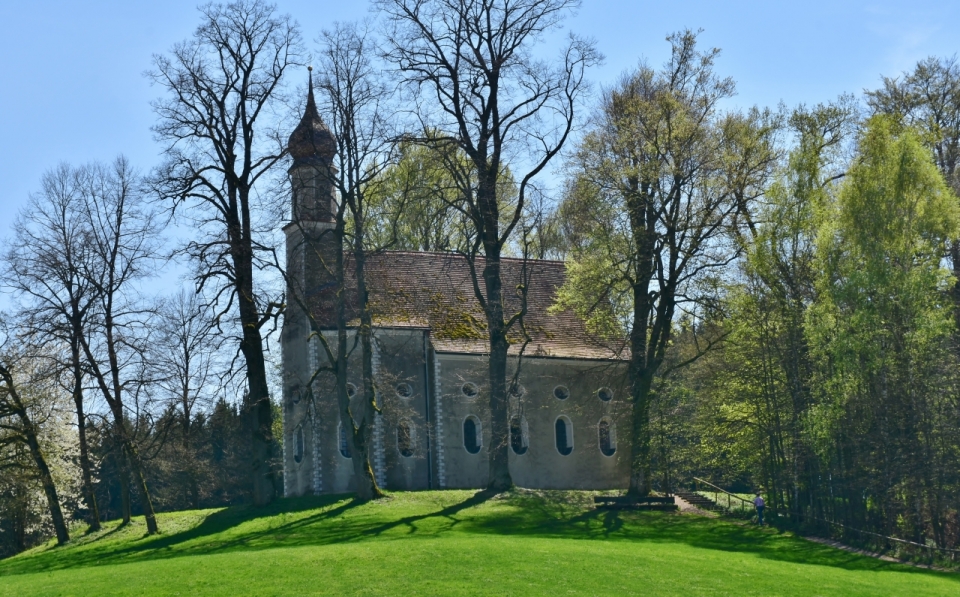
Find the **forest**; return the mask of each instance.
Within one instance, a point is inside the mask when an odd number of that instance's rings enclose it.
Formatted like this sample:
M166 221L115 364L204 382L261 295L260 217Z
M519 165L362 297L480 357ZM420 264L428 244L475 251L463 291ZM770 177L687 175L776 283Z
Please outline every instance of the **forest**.
M590 82L591 69L603 60L593 41L570 35L554 59L536 52L546 35L565 30L575 0L375 0L379 19L333 25L310 42L292 17L259 0L202 6L194 35L155 57L147 76L154 85L158 164L135 166L122 156L109 163L52 164L0 244L0 288L10 307L0 314L0 558L53 538L65 544L79 524L143 516L150 534L159 531L155 512L272 501L282 496L280 334L286 312L308 311L306 295L285 270L282 227L291 221L288 136L303 115L305 95L329 127L330 183L337 196L334 237L349 258L325 265L342 290L348 276L359 283L356 352L363 361L362 408L351 410L345 381L348 320L343 292L337 293L337 337L321 341L337 390L362 501L382 496L370 466L371 425L380 392L369 366L376 311L363 290L365 258L387 250L454 252L468 259L483 318L474 323L489 344L490 490L509 490L507 396L513 390L511 345L524 344L525 287L504 285L502 258L564 260L567 274L552 311L574 311L594 334L617 344L628 373L630 480L628 494L671 493L704 479L734 493L763 492L774 524L876 548L898 539L943 555L960 548L960 66L955 57L929 57L904 73L890 73L875 87L819 105L735 107L736 83L716 67L720 49L704 47L691 29L668 34L669 60L656 66L643 59L616 80ZM513 313L505 296L517 293L522 308Z

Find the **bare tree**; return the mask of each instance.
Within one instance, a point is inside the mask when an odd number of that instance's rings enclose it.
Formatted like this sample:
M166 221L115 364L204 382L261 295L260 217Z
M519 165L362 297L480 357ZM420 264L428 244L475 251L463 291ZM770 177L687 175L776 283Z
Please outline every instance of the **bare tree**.
M485 313L489 337L489 397L491 432L489 487L497 491L513 486L508 465L509 424L507 378L508 331L521 319L523 308L514 313L506 313L500 256L521 219L533 180L561 150L573 126L575 105L585 88L584 70L600 58L591 43L572 36L555 63L536 59L531 50L546 32L558 29L566 15L580 4L577 0L378 0L377 5L390 20L388 57L397 67L414 98L413 110L423 131L422 142L437 147L452 146L466 154L470 167L455 174L463 202L458 205L476 231L466 255L473 274L475 296ZM512 204L502 200L502 181L508 160L512 168L527 168L514 174L516 199Z
M254 276L264 268L277 265L269 243L261 243L263 207L259 202L258 185L262 186L286 152L273 110L279 107L278 91L287 68L300 62L301 40L297 24L288 16L275 15L275 7L258 0L243 0L228 5L208 4L200 8L202 21L192 38L176 45L167 56L154 56L154 68L147 76L167 91L169 95L153 104L160 120L153 129L165 146L166 163L156 174L157 191L195 218L195 227L204 235L188 242L185 250L198 265L198 287L217 286L214 295L222 315L236 307L241 327L240 351L245 361L248 390L243 405L244 423L251 440L251 491L254 504L268 504L274 497L272 417L264 355L264 338L261 330L278 316L283 304L281 296L269 297Z
M180 441L180 458L176 465L185 477L190 501L194 508L199 508L200 493L199 464L196 460L197 453L193 445L192 424L199 410L205 410L214 404L209 388L221 386L218 376L219 369L217 360L219 336L210 310L196 294L181 291L163 304L160 314L160 336L156 345L156 366L158 370L158 384L162 389L170 409L178 413Z
M100 517L92 482L93 475L87 436L87 416L84 392L85 375L81 341L96 305L97 291L84 273L90 269L89 229L83 224L78 172L65 164L43 175L40 193L31 197L27 207L20 212L14 225L14 235L9 249L3 256L5 281L23 304L25 326L37 336L69 346L69 357L63 364L72 374L72 392L78 428L79 458L82 474L84 499L90 511L89 521L92 530L100 530Z
M86 366L94 384L105 400L113 420L113 429L122 452L120 460L129 470L142 505L149 533L156 533L158 529L146 481L143 462L128 419L141 420L136 410L130 418L127 411L138 405L146 368L143 332L151 311L138 299L136 283L152 274L152 267L158 253L157 237L163 226L157 215L149 206L143 193L142 181L122 156L109 167L95 163L78 171L78 186L82 201L82 224L87 232L87 242L91 256L82 272L85 281L96 293L96 312L80 340L86 359ZM122 471L121 483L126 482L126 473ZM125 518L130 511L125 507Z
M372 499L381 495L370 464L375 417L379 410L373 363L373 319L369 303L365 267L368 253L383 248L370 246L367 231L371 203L368 198L382 182L382 172L391 163L393 143L389 125L389 92L375 58L377 49L372 40L368 25L338 24L334 29L321 34L321 76L319 87L322 91L324 111L330 115L337 148L337 167L329 170L341 202L337 219L341 220L342 238L350 251L356 284L357 309L360 324L358 332L361 348L363 397L356 412L352 411L346 389L346 335L343 299L339 305L337 362L333 361L334 354L327 342L323 343L329 361L336 366L340 416L345 429L349 429L358 495L361 499ZM343 257L337 259L341 284L345 278ZM346 299L346 293L342 290L339 297Z

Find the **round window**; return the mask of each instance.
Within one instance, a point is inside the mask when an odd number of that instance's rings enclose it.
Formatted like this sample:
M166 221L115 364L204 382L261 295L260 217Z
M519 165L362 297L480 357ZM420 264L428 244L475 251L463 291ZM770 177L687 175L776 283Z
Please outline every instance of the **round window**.
M346 388L346 390L348 397L352 397L356 395L357 391L357 387L353 384L351 383L347 383Z
M509 393L511 397L520 398L525 394L525 388L519 384L515 384L510 387Z
M569 389L565 386L559 385L554 388L553 392L555 397L560 400L564 400L568 398L570 394Z
M461 390L463 395L469 398L473 398L477 396L479 392L477 385L471 382L467 382L462 385Z
M413 390L412 386L408 383L401 383L396 385L396 392L399 397L404 398L409 398L413 395Z
M612 400L614 395L612 390L607 387L603 387L598 390L598 395L599 399L605 402Z

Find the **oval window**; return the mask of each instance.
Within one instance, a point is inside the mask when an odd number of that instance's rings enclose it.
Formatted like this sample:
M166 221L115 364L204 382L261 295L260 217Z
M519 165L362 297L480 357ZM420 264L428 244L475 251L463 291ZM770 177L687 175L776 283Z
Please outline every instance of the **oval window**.
M410 398L413 394L413 390L412 386L408 383L401 383L396 385L396 392L399 397L404 398Z
M301 390L296 386L292 386L290 389L290 393L292 400L293 404L298 404L301 400Z
M463 427L463 444L468 453L475 454L479 452L482 446L482 430L480 421L476 416L470 415L464 420Z
M611 389L607 387L603 387L598 390L598 395L599 399L605 402L612 400L613 396L613 393Z
M556 446L559 453L565 456L571 454L573 449L573 436L572 425L569 419L563 415L557 418L555 425Z
M299 464L302 460L304 455L304 438L302 426L298 426L295 430L293 436L293 454L295 462Z
M357 391L357 387L353 384L352 383L348 383L347 382L346 387L347 396L352 398L352 397L356 395Z
M397 427L397 446L401 456L408 458L413 456L414 452L414 432L413 425L408 421L401 421Z
M346 431L341 421L338 427L339 453L345 458L351 458L351 453Z
M553 392L555 397L560 400L564 400L568 398L570 394L567 386L559 385L554 388Z
M461 390L463 395L469 398L473 398L477 396L479 392L477 386L471 382L467 382L462 385Z
M528 449L528 433L527 424L525 418L518 416L513 416L510 422L510 442L511 448L515 454L520 455L525 454Z
M522 397L525 393L525 388L519 384L515 384L510 387L509 392L510 396L513 397L518 398Z
M616 443L615 430L610 421L603 419L598 423L599 448L604 456L613 456L616 451Z

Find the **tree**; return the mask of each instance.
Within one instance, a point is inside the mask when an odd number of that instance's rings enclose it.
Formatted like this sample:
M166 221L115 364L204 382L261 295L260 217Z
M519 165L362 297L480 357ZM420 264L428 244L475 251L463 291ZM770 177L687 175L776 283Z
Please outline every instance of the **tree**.
M177 412L180 440L180 461L176 464L185 478L190 503L194 509L200 508L200 468L194 444L194 430L192 426L198 414L212 408L213 398L210 392L211 386L219 387L217 376L219 372L217 358L219 337L211 313L196 294L181 291L164 304L160 314L161 335L158 341L157 364L159 371L158 384L164 392L171 411Z
M4 342L0 347L0 420L0 431L5 432L0 438L4 444L14 440L23 443L28 449L45 494L59 546L68 542L70 538L57 489L41 444L40 438L43 413L43 405L31 400L22 391L22 383L41 385L44 381L29 375L30 368L34 368L50 376L50 371L43 371L43 364L26 362L32 357L22 351L14 351Z
M960 88L960 65L955 58L943 58L929 57L918 62L913 71L906 73L900 78L883 77L883 85L881 89L866 92L867 102L874 114L887 114L903 119L905 123L924 131L924 141L932 151L934 161L948 184L956 194L960 194ZM952 270L956 281L952 289L958 338L958 351L960 351L960 239L954 239L949 248L949 256L953 264Z
M718 307L716 279L736 255L736 217L748 211L742 203L755 194L751 188L761 188L776 158L771 139L777 125L764 113L720 115L717 103L733 94L734 82L714 76L713 63L719 50L700 52L696 47L696 34L687 30L667 37L672 46L671 58L660 72L644 65L605 94L601 108L571 162L570 201L588 226L560 294L561 305L572 307L597 331L609 337L629 337L629 377L632 395L632 469L629 492L644 495L651 489L650 408L655 378L667 356L677 318L683 315L698 323ZM714 345L719 338L706 338L705 348Z
M146 339L144 335L152 310L140 301L135 284L150 276L159 251L157 239L164 225L145 197L142 179L121 156L109 167L96 163L78 171L82 226L90 257L81 273L85 284L94 289L96 299L94 315L79 339L86 359L85 366L95 386L106 402L113 420L113 431L121 452L121 484L126 485L128 466L143 509L149 534L157 533L158 529L144 470L144 463L136 442L136 429L130 425L130 419L139 424L138 399L146 382ZM124 519L129 520L129 505L124 506Z
M468 231L470 224L454 206L460 202L459 188L443 165L454 158L436 155L439 148L427 146L410 139L401 139L397 145L395 162L387 165L380 174L381 179L374 192L369 194L366 222L367 236L371 245L399 250L424 251L464 251L469 245Z
M84 178L84 167L78 170L63 164L43 175L40 193L31 197L27 207L19 213L14 228L14 238L3 258L6 283L24 303L24 323L35 335L69 347L69 356L63 364L72 374L72 393L77 420L79 447L79 461L82 473L84 498L90 513L89 522L93 531L100 529L100 514L93 487L93 470L87 436L87 416L84 393L85 368L81 339L87 332L90 320L96 308L97 291L94 285L83 273L91 269L90 258L89 231L83 219L81 184Z
M560 151L573 128L575 107L585 88L585 70L600 59L592 44L572 36L555 63L536 59L531 50L545 33L558 29L566 15L580 4L575 0L494 0L480 3L463 0L380 0L377 4L389 21L387 56L414 97L413 111L421 130L420 143L452 158L444 164L457 186L457 208L471 224L471 242L465 253L473 275L474 293L485 314L490 350L488 370L491 443L489 450L489 487L499 491L513 486L508 465L509 425L507 382L508 333L522 319L524 307L513 313L506 312L500 256L520 223L536 177ZM501 180L507 160L513 160L516 201L502 214ZM468 157L467 169L455 158L460 151Z
M254 279L258 271L277 266L269 243L261 241L263 218L268 208L258 202L274 166L286 155L278 121L269 119L279 108L281 83L288 68L299 63L302 49L299 29L289 16L276 16L274 7L259 0L243 0L228 5L208 4L200 8L202 22L191 39L175 45L168 56L154 56L154 69L147 75L170 94L153 105L160 119L153 129L164 144L165 165L156 172L155 180L158 193L195 218L195 227L205 235L188 241L185 251L196 261L198 287L216 286L213 294L223 314L236 307L241 328L239 348L244 358L248 389L243 407L245 426L250 436L251 492L254 504L269 504L275 494L272 448L272 414L267 381L262 329L278 315L284 302L278 297L270 298L263 284Z
M872 522L887 534L899 530L924 543L928 519L937 545L945 545L944 523L945 483L955 469L956 424L949 399L955 365L945 349L953 331L952 310L944 299L953 280L941 263L942 249L958 235L958 202L923 146L921 134L883 115L871 117L859 141L858 154L834 202L825 206L817 237L818 297L808 316L811 341L821 366L819 377L820 405L810 414L823 458L836 462L832 467L843 518Z

